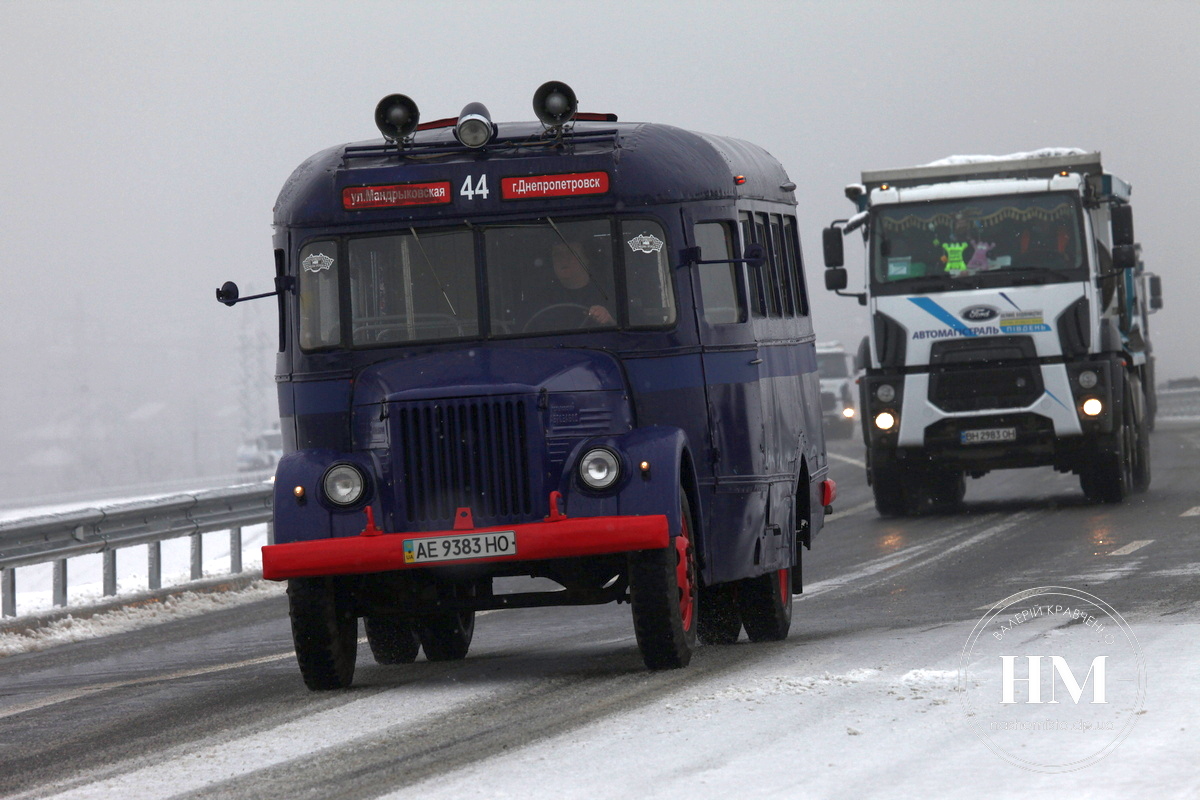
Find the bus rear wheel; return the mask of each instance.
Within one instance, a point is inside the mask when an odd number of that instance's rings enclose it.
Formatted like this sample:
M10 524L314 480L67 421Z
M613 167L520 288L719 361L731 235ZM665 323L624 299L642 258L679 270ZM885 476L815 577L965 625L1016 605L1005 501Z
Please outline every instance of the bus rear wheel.
M292 578L288 583L289 610L297 660L305 685L313 691L346 688L351 684L356 664L358 624L347 595L334 577Z
M724 583L713 586L700 587L697 623L699 640L706 644L717 645L728 645L736 643L740 635L742 624L737 605L735 583Z
M373 656L378 664L391 665L412 663L420 652L421 643L411 620L405 617L390 616L364 616L364 628Z
M751 642L778 641L785 639L789 633L792 614L791 567L787 567L763 575L738 581L737 600L742 623Z
M631 553L629 557L630 602L637 641L646 667L652 670L680 668L688 664L696 644L699 594L695 547L692 537L693 525L688 501L681 491L680 530L666 548Z

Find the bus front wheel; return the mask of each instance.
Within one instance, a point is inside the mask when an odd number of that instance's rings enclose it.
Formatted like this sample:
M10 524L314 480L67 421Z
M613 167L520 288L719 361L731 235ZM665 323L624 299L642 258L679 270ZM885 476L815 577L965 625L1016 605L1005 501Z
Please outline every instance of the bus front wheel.
M692 536L694 528L687 499L681 491L681 523L679 531L666 548L631 553L629 559L630 602L637 641L646 667L652 670L679 668L688 665L697 639L697 616L699 593L695 546Z
M312 690L329 690L349 687L352 681L356 663L358 623L348 598L336 579L327 577L290 579L288 583L289 610L297 661L306 686Z

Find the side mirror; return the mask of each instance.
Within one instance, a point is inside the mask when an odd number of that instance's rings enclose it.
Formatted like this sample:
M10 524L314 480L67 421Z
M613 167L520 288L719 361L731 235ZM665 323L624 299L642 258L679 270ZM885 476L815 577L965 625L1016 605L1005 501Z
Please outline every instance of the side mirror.
M1129 204L1114 206L1111 210L1111 222L1114 248L1124 245L1133 245L1135 241L1134 235L1132 209Z
M766 250L763 244L759 243L750 243L745 246L743 257L743 261L752 268L757 269L761 268L766 262Z
M830 268L840 267L844 266L844 254L841 230L833 226L823 229L822 233L825 265Z
M227 280L221 287L216 290L216 299L220 302L228 306L233 306L239 301L239 289L236 283Z
M842 267L830 267L825 272L825 285L827 290L834 291L840 291L845 289L848 284L848 279L847 270Z
M1149 276L1149 291L1150 295L1149 302L1149 306L1151 310L1159 310L1163 307L1161 278L1156 275Z
M1135 246L1131 244L1123 244L1114 246L1112 254L1114 267L1118 270L1129 270L1135 268L1137 264L1137 252Z

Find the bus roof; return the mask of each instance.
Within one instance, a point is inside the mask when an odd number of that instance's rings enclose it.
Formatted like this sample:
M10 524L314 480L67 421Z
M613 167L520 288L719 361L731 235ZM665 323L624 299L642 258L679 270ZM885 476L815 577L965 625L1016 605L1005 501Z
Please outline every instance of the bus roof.
M492 215L544 213L546 201L502 199L499 184L502 178L606 172L609 188L603 193L566 198L571 210L585 211L705 200L716 201L748 198L795 204L794 187L781 164L761 147L741 140L688 131L668 125L647 123L577 122L557 147L537 122L499 123L497 138L478 151L458 144L450 128L419 131L404 150L380 140L335 146L313 155L295 170L282 189L275 206L275 225L301 227L383 221L391 217L430 220ZM449 185L449 198L441 202L382 209L346 210L343 189L428 183L435 180ZM487 175L491 180L487 197L472 198L469 205L463 204L459 187L467 176ZM566 213L563 197L555 197L551 206L555 213Z

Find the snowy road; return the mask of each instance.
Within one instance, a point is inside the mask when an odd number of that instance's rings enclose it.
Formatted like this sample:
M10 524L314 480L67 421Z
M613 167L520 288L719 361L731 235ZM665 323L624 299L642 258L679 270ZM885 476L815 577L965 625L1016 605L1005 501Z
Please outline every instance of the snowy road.
M1074 479L1045 470L997 473L969 484L966 514L886 521L875 515L858 461L862 446L833 442L840 511L805 558L806 587L787 642L701 648L687 670L648 674L642 667L626 606L493 612L480 617L471 654L464 662L377 667L363 643L353 690L316 695L305 690L295 669L283 596L122 634L0 659L0 795L6 797L121 798L545 797L638 798L775 797L1195 797L1200 787L1194 754L1200 750L1200 670L1194 659L1200 626L1200 504L1200 429L1176 427L1154 433L1155 473L1152 491L1123 506L1086 505ZM1128 621L1144 654L1147 691L1132 732L1109 755L1087 768L1055 775L1019 768L998 757L971 728L959 689L960 652L986 608L1017 591L1048 585L1074 587L1102 598ZM1030 750L1078 748L1079 736L1048 730Z

